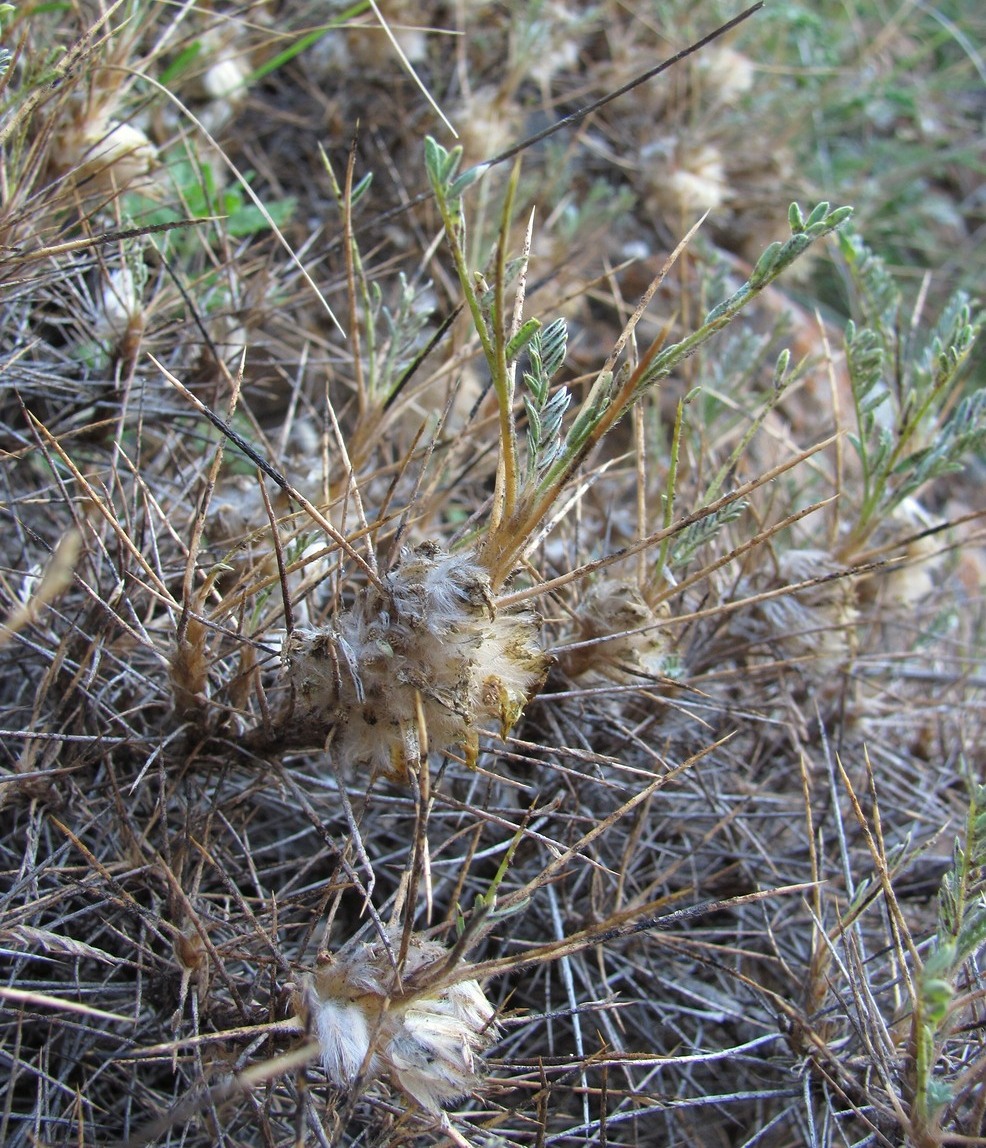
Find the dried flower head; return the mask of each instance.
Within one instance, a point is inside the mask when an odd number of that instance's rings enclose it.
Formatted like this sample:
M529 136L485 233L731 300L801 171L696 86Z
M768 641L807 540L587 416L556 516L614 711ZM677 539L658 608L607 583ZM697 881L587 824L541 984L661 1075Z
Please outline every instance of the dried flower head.
M569 676L594 680L609 680L623 683L667 674L671 658L666 630L660 628L661 618L669 615L670 609L665 603L659 612L654 610L635 586L616 580L607 579L594 584L588 591L576 612L578 625L577 647L561 657L560 664Z
M907 611L931 595L935 587L936 578L941 576L944 560L942 544L934 534L922 536L922 532L935 526L934 520L924 507L913 498L908 498L890 514L886 527L899 532L902 528L914 535L904 549L905 561L889 569L880 587L883 603Z
M402 968L395 967L401 936L395 932L386 940L347 946L335 954L323 954L306 988L306 1000L327 1075L337 1087L350 1087L361 1074L369 1079L383 1075L428 1111L439 1112L444 1104L475 1090L480 1084L478 1057L493 1043L497 1034L493 1010L477 980L460 979L451 983L444 969L449 953L441 943L413 935Z
M469 162L478 162L494 155L508 147L517 136L516 111L503 97L503 93L493 86L483 86L471 92L453 112L453 118Z
M493 721L505 734L542 683L551 660L537 645L540 618L530 611L497 612L487 572L468 555L450 554L431 542L403 550L395 568L382 578L381 588L367 587L330 628L297 630L284 643L285 674L293 694L293 704L282 720L305 739L330 740L341 761L347 764L366 764L395 778L404 778L427 750L444 751L462 745L470 762L476 760L479 730Z
M838 577L840 566L827 551L811 549L794 549L780 554L777 561L779 584L784 586L819 580L797 593L766 600L760 608L756 624L737 619L737 627L776 657L802 663L817 677L824 678L845 665L856 653L858 613L855 585L851 579Z
M190 75L188 84L182 95L197 102L196 114L210 133L214 134L222 129L243 105L247 97L252 67L249 48L245 42L243 30L234 20L225 20L200 37L197 60L202 68Z
M143 266L136 261L132 264L125 264L108 273L101 285L92 327L92 335L106 347L115 349L138 340L145 328L145 313L143 299L146 276Z
M755 66L750 58L730 47L715 44L698 55L697 65L711 103L729 106L739 97L752 89L755 81Z
M60 134L53 149L53 156L60 169L73 172L76 180L85 181L100 192L124 188L151 172L157 161L157 151L143 130L133 124L112 119L106 111L95 110L90 114L71 121Z
M655 163L646 199L648 208L673 220L680 214L691 215L719 208L730 199L730 189L722 154L712 143L684 144L677 142L665 165ZM643 156L653 152L656 159L666 147L666 141L661 141L651 149L644 149Z

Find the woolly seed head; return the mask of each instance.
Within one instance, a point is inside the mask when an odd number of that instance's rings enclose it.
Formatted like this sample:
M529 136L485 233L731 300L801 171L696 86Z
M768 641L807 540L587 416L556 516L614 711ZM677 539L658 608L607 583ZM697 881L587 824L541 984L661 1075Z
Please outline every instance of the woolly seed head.
M69 124L57 139L53 152L57 165L66 170L72 170L76 179L90 181L99 190L120 189L149 174L157 162L157 151L142 129L132 124L112 119L105 112Z
M659 202L687 214L718 209L729 197L729 188L721 153L714 145L706 144L680 149L676 163L667 174L660 187L654 188L654 197Z
M933 593L937 578L941 575L944 562L942 543L935 535L920 536L922 531L934 525L934 519L921 504L911 497L894 510L885 526L887 530L919 535L908 542L904 550L905 561L899 565L893 566L880 581L879 589L883 602L891 608L910 610Z
M581 646L564 655L561 660L562 669L571 677L627 683L643 677L666 675L671 661L667 632L658 627L661 618L669 616L670 610L665 603L659 613L650 606L636 587L614 579L604 579L591 586L576 612L578 641L593 644Z
M382 588L370 587L360 593L352 608L339 615L334 626L294 632L284 648L285 675L295 697L289 721L300 724L308 736L321 741L331 738L334 750L346 765L366 765L397 779L405 779L426 750L441 751L463 746L468 761L476 760L479 730L494 722L505 734L542 683L551 660L538 646L540 619L529 611L497 613L487 572L468 555L452 555L432 542L404 550L396 567L382 579Z
M817 679L825 679L845 664L855 654L858 617L855 586L850 579L834 578L807 587L800 592L771 599L762 603L761 623L745 627L755 639L771 650L773 656L803 663ZM837 573L840 566L827 551L811 549L794 549L779 555L777 563L781 585L790 585Z
M395 931L385 942L377 941L347 946L334 955L324 954L308 984L306 1001L320 1046L322 1061L329 1079L338 1087L349 1087L363 1071L370 1078L383 1075L428 1111L439 1112L444 1104L475 1090L480 1085L479 1058L497 1036L493 1009L477 981L466 979L450 983L439 973L449 954L442 944L414 935L411 940L403 967L398 974L395 961L401 938Z
M129 265L123 265L110 272L103 282L97 301L97 308L92 327L92 333L96 339L110 347L116 348L129 336L139 335L144 329L145 317L142 297L146 276Z
M750 58L732 48L713 45L699 54L697 64L708 92L716 103L729 106L742 95L752 89L755 81L755 66Z

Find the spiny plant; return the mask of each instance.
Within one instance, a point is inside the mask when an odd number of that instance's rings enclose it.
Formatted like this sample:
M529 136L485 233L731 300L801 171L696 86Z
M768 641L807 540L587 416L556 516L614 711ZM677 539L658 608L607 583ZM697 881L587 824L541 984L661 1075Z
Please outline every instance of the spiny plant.
M684 241L684 148L664 175L676 187L673 219L627 196L651 170L620 179L596 157L626 152L614 103L600 103L589 128L525 148L524 167L505 178L430 140L412 77L373 80L392 42L375 7L357 4L337 37L314 9L288 6L283 27L198 10L136 7L123 30L108 16L68 54L102 81L141 45L114 106L68 98L85 69L60 69L56 89L13 88L4 162L23 176L8 216L2 355L5 542L0 932L5 958L1 1141L142 1144L337 1144L789 1141L808 1144L981 1134L974 1017L975 909L953 910L941 875L959 868L938 846L982 796L955 784L962 753L971 778L981 769L976 592L949 555L975 563L976 522L953 472L979 441L955 429L948 458L926 463L927 436L956 415L978 320L958 308L928 360L889 324L882 358L841 369L833 323L813 325L780 290L780 273L847 213L791 209L788 233L747 267L710 241L712 218ZM489 9L455 41L427 4L392 31L407 64L446 98L504 110L511 140L533 98L552 121L572 107L569 88L609 94L642 65L625 7ZM81 105L142 130L173 174L155 186L168 232L147 231L140 189L109 178L93 200L82 156L63 181L46 166L53 124ZM876 263L855 290L853 344L878 323ZM342 165L312 144L328 122L350 137L356 107L366 128ZM201 215L259 198L281 235ZM878 434L889 414L910 438L891 463ZM929 402L896 405L897 361ZM604 235L608 266L586 271L585 234ZM966 907L978 891L971 845L960 882ZM884 517L916 501L928 527ZM715 183L717 157L705 147L698 176ZM39 11L24 50L41 51ZM348 328L338 341L323 302Z
M518 458L518 437L514 421L517 361L542 327L537 318L522 322L527 255L514 272L519 282L512 300L506 298L508 275L505 228L500 231L493 287L481 277L482 297L465 260L465 226L461 193L482 174L476 168L457 176L462 149L447 150L430 138L426 142L426 167L434 190L458 280L478 334L498 404L500 451L490 524L479 546L479 555L489 565L495 586L503 582L582 461L637 401L729 322L814 242L846 222L852 210L821 203L806 217L793 205L790 214L792 236L785 244L775 240L763 253L746 282L728 298L715 306L695 332L665 348L662 339L655 341L636 365L618 361L651 295L658 288L681 248L681 244L648 290L563 435L561 417L571 398L560 388L549 414L551 437L546 436L542 413L525 402L537 420L529 440L537 449L524 465ZM551 327L555 371L560 366L559 351L564 352L563 329L557 321ZM543 363L533 385L540 389L542 410L548 411ZM509 221L513 186L505 196L504 219Z
M499 448L494 491L487 521L479 522L469 550L456 557L433 542L403 552L400 561L327 628L294 632L285 648L288 699L274 720L275 737L284 729L310 743L329 740L343 765L362 763L399 777L411 774L425 747L442 752L465 746L467 762L476 762L479 729L496 717L505 735L543 683L549 662L537 647L538 619L523 611L498 609L494 596L522 558L585 458L646 393L738 314L813 242L846 221L850 210L820 205L806 217L794 206L791 211L792 239L769 246L746 283L711 311L697 331L669 347L655 343L636 365L618 360L644 309L639 306L567 427L564 416L572 397L564 385L550 395L550 380L564 362L566 335L563 320L543 328L538 319L522 320L528 257L511 269L506 253L515 177L507 188L491 286L467 267L463 193L481 173L457 174L461 148L449 153L430 137L425 143L425 163L435 194L456 273L489 371L497 403ZM766 480L762 478L671 525L669 498L666 526L646 542L651 546L712 515L723 521L723 511ZM520 455L515 396L518 362L525 352L532 368L524 373L529 452L525 460ZM508 281L515 281L514 299L507 301ZM650 296L663 278L664 271L647 292Z

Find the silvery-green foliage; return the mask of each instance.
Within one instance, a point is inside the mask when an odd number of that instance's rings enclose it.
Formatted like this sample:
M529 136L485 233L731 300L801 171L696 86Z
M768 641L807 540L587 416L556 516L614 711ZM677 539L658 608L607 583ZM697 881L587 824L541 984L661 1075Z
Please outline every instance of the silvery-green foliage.
M969 783L969 806L964 835L955 839L951 866L942 879L938 896L938 931L917 972L916 993L912 1023L914 1114L919 1125L937 1135L947 1106L956 1094L952 1082L944 1080L936 1069L947 1052L947 1045L955 1029L956 1011L962 1006L956 985L964 963L977 957L986 941L986 896L982 877L986 854L986 787Z
M901 305L900 291L895 280L880 257L867 247L859 235L851 232L841 232L838 238L840 252L846 263L855 295L855 304L861 323L875 332L882 344L886 344L896 328Z
M381 290L376 282L371 284L372 316L376 323L376 338L383 337L378 360L372 364L374 373L373 390L385 399L389 399L400 382L402 373L424 344L424 333L433 311L426 293L418 291L400 271L396 304L392 306L384 302Z
M968 454L982 450L986 443L986 392L979 391L962 399L955 411L942 425L932 445L912 455L900 467L901 479L894 492L894 504L901 502L927 483L940 476L961 471Z
M564 362L567 345L567 324L560 317L535 334L528 345L530 368L522 373L529 392L523 396L528 423L528 442L529 446L528 475L532 477L547 468L557 456L562 444L561 430L563 417L571 402L571 395L567 388L560 388L552 396L550 385L552 379Z
M5 47L0 47L0 79L7 73L13 60L13 53ZM10 16L14 14L16 10L14 5L10 4L0 4L0 24Z
M748 506L747 501L741 500L729 504L697 521L675 535L670 547L667 564L670 569L685 567L692 559L697 551L715 537L725 525L738 519Z
M712 308L699 328L680 342L668 346L658 354L639 380L638 391L642 391L668 375L682 361L690 356L715 333L730 323L737 313L792 264L816 241L835 231L848 221L853 209L847 206L831 209L829 202L821 202L805 217L796 203L789 208L789 218L792 234L786 242L774 241L763 251L747 281L728 298Z
M856 237L840 237L840 247L855 294L854 305L862 323L848 322L845 334L846 359L855 410L856 429L848 437L861 463L863 489L856 535L864 538L874 525L933 479L961 469L967 456L986 442L986 397L981 392L956 401L965 368L982 322L965 293L954 294L924 344L914 346L909 324L900 321L900 295L879 259Z

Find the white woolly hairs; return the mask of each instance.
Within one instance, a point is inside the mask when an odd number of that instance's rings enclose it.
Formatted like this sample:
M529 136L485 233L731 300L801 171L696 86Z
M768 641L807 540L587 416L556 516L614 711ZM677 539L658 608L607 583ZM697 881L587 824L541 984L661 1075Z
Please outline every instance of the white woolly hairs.
M366 1016L358 1005L345 1003L335 999L320 999L314 993L310 998L316 1030L321 1050L321 1058L328 1077L336 1086L345 1087L355 1080L368 1057L370 1046L370 1034ZM366 1068L371 1076L377 1058L373 1057Z
M382 1074L425 1109L438 1114L444 1104L471 1092L481 1084L479 1056L497 1039L495 1011L476 980L462 980L448 985L440 983L402 995L412 980L443 965L449 952L442 944L414 934L409 945L401 980L392 966L396 935L387 946L379 941L347 946L334 955L325 955L307 988L307 1004L320 1045L321 1058L330 1081L341 1089L353 1083L363 1070L370 1080Z

